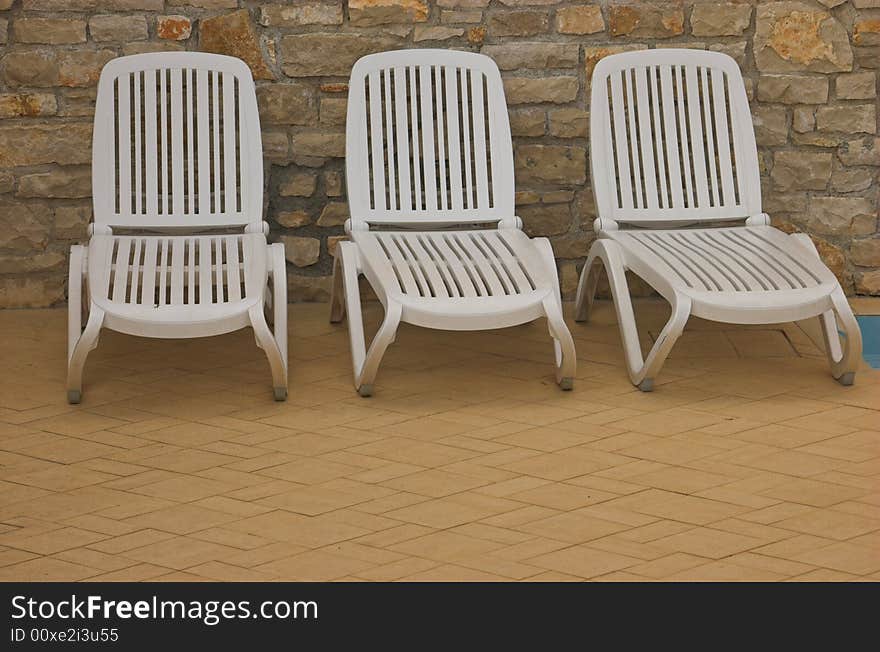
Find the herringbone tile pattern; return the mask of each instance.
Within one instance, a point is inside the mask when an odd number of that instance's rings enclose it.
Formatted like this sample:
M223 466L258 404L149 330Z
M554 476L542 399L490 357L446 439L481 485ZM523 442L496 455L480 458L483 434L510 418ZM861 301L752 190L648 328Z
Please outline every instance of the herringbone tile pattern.
M267 365L248 331L199 341L148 341L106 332L88 364L83 405L65 404L65 311L0 311L0 580L880 580L880 372L864 369L850 389L833 382L810 326L743 328L694 321L675 350L654 393L640 394L626 380L612 308L605 304L590 325L572 324L581 361L575 391L563 394L552 381L551 348L544 323L490 333L445 333L404 327L385 360L373 399L361 399L352 389L346 329L327 323L327 305L291 306L291 389L288 403L273 403ZM640 303L640 323L649 338L666 318L661 303Z

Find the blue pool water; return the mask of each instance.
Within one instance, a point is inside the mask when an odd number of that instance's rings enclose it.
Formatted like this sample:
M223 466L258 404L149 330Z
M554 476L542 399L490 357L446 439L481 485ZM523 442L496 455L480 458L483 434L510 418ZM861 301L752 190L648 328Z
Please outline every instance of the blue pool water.
M876 368L880 368L880 315L864 315L856 317L862 333L863 345L863 356L870 366Z

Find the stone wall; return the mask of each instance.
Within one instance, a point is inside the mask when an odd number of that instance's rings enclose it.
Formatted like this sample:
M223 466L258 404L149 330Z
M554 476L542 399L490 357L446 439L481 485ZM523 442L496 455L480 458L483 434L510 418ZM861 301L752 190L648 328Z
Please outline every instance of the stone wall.
M230 53L247 60L257 79L266 165L266 204L272 239L287 243L292 300L326 300L333 247L341 237L346 211L343 169L346 80L353 61L371 51L409 47L442 47L484 52L494 58L503 71L515 138L519 211L530 234L551 236L560 264L565 292L570 294L592 237L593 207L587 180L587 84L596 61L607 53L653 47L703 47L730 53L745 70L760 149L766 208L781 228L808 231L849 293L880 294L880 240L876 231L880 140L877 136L877 73L880 66L880 0L635 2L614 0L590 3L549 0L309 0L267 3L238 0L0 0L0 307L53 305L65 301L67 246L84 239L90 215L90 138L96 81L102 65L115 56L148 51L182 49Z

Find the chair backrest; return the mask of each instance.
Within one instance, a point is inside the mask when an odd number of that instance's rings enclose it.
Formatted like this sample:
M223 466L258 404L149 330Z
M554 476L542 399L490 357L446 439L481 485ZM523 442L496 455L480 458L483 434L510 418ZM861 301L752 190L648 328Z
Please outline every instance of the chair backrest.
M658 49L613 55L603 59L595 66L591 87L591 165L593 186L599 217L648 226L662 224L746 218L761 213L759 169L751 115L740 70L734 60L725 54L686 49Z
M512 143L503 86L496 63L484 55L454 51L424 49L392 51L363 57L353 67L349 88L346 136L346 180L352 223L434 225L503 221L514 223L514 181Z
M199 228L244 225L262 220L263 163L259 120L252 74L245 63L233 57L203 53L175 52L133 55L112 60L103 68L99 82L94 127L92 168L95 223L126 228Z

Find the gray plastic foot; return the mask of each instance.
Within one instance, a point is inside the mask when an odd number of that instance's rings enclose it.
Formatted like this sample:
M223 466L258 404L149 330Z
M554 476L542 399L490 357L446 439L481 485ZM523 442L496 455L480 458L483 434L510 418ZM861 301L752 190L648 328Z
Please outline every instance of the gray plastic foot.
M840 384L845 386L849 386L853 385L855 376L855 372L846 372L837 379Z
M373 392L373 388L372 384L363 384L358 388L358 392L361 397L371 397Z
M67 397L68 403L73 404L79 404L81 401L82 392L79 390L68 390Z
M646 392L651 392L653 389L654 382L652 378L646 378L640 383L639 383L638 387L641 391Z
M573 389L573 377L564 377L558 383L560 388L565 391L569 391Z
M288 389L285 387L273 387L274 395L274 399L277 401L285 401L288 396Z

